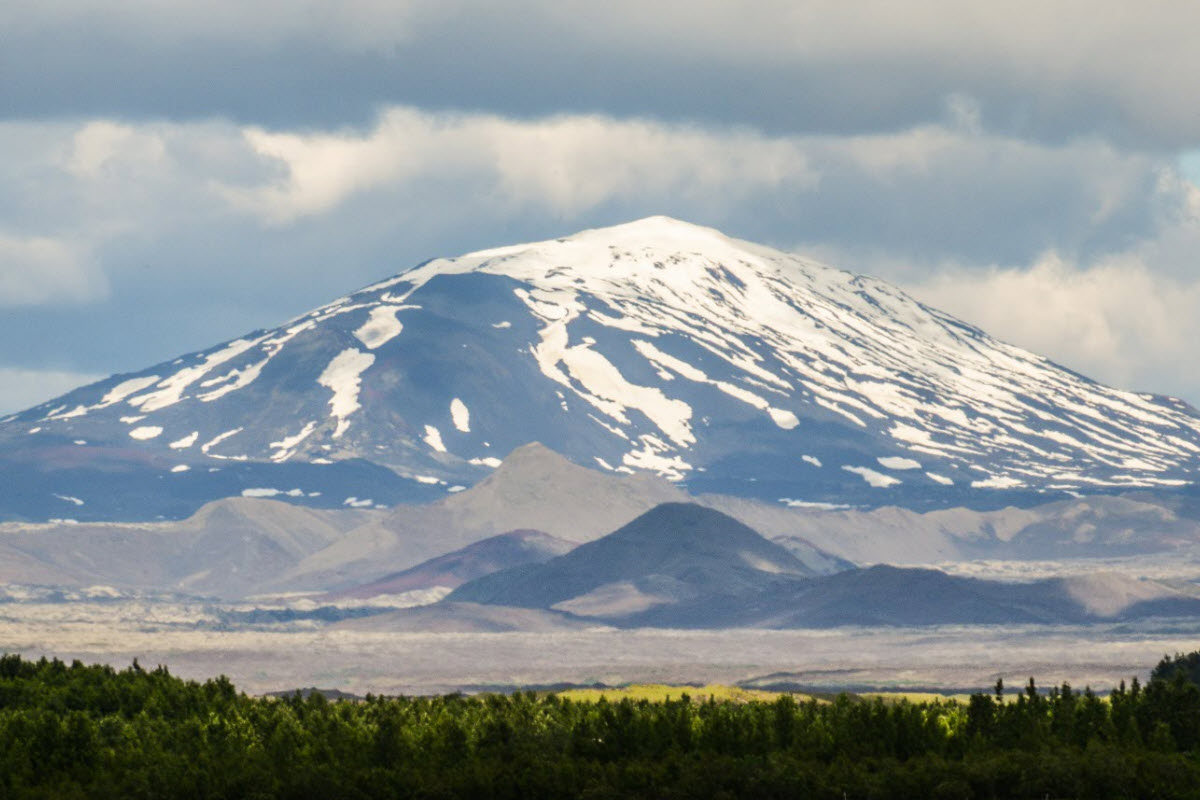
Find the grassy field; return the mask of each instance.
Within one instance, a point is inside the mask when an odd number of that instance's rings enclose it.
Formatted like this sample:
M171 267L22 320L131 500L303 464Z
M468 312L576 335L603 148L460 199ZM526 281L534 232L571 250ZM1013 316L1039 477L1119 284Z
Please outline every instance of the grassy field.
M855 694L857 697L867 700L879 698L885 702L895 702L906 701L912 703L926 703L952 701L963 703L969 702L970 694L944 694L925 692L868 692Z
M801 703L815 698L819 703L828 702L829 695L814 696L806 693L769 691L716 684L701 686L654 684L632 684L627 686L598 688L580 688L561 690L552 693L562 698L580 702L596 702L602 697L611 702L627 699L660 702L680 698L684 693L694 701L703 702L708 700L742 702L771 702L786 694ZM852 697L864 700L880 699L887 703L906 701L913 703L926 703L944 701L969 702L969 694L942 694L926 692L902 692L889 692L851 693ZM1005 700L1013 700L1015 695L1010 693Z
M609 702L625 699L661 702L679 698L685 694L695 701L706 701L710 698L719 701L748 702L772 702L784 694L789 694L800 703L812 699L807 694L774 692L721 685L691 686L675 686L659 684L635 684L629 686L606 688L580 688L553 692L560 697L578 702L595 702L602 698Z

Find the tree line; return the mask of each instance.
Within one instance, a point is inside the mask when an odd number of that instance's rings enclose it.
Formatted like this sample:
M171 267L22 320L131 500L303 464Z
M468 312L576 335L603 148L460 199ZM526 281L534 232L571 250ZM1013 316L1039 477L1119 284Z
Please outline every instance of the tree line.
M1135 679L1105 697L1064 684L1041 692L1032 679L1015 693L1001 684L966 701L888 702L841 695L831 702L798 701L786 694L769 703L698 700L574 702L549 694L407 697L330 702L318 693L277 699L248 697L223 677L201 682L180 680L163 667L147 671L136 662L126 669L6 655L0 658L0 798L667 798L1200 798L1200 653L1163 659L1144 686Z

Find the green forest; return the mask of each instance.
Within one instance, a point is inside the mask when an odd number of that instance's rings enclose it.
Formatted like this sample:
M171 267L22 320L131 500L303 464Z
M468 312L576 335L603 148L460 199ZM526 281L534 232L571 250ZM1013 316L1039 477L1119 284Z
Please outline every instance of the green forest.
M201 683L175 678L163 666L149 671L135 663L126 669L6 656L0 659L0 798L799 798L1200 798L1200 653L1163 659L1144 686L1135 680L1104 697L1062 685L1043 692L1031 681L1015 692L998 685L963 702L868 701L842 694L832 701L798 701L786 695L768 703L697 700L578 702L535 692L330 701L318 694L277 699L248 697L223 677Z

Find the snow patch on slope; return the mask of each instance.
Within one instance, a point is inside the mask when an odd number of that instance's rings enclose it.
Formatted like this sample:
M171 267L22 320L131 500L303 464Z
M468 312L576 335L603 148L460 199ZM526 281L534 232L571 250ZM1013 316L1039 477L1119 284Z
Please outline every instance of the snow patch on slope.
M469 409L460 398L455 397L451 402L450 407L450 411L455 428L461 432L466 433L470 433L470 416Z
M842 466L843 470L859 475L866 483L875 488L886 488L902 483L899 479L876 471L866 467L846 466Z
M243 368L236 368L221 376L201 382L200 386L211 390L197 396L203 402L212 402L232 392L244 388L252 383L260 376L263 369L284 346L302 332L312 329L316 323L310 320L288 327L282 331L258 339L254 343L261 351L262 359Z
M159 375L151 375L129 379L118 384L109 390L102 398L98 407L101 408L116 404L130 396L151 386L159 380Z
M479 466L487 466L493 468L498 468L502 463L501 459L494 457L485 457L481 458L470 458L469 463Z
M210 452L211 449L222 442L242 432L243 428L239 427L222 433L212 439L201 446L201 452L205 455L210 455L214 457L222 457Z
M641 450L635 449L623 455L623 463L629 467L651 471L672 481L682 481L693 466L676 455L666 455L670 449L662 440L650 435L644 435L638 438L642 445Z
M912 470L921 468L920 462L910 458L892 456L887 457L880 457L876 459L879 464L885 468L893 470Z
M394 338L402 332L403 326L395 315L406 306L382 305L371 310L367 321L354 332L354 336L360 340L368 349L376 349Z
M359 394L362 373L374 363L375 355L351 348L343 351L330 362L317 380L318 384L330 389L334 393L329 402L331 414L338 421L332 438L340 438L348 428L350 424L348 417L360 409Z
M251 498L271 498L281 496L285 496L295 498L305 497L306 493L297 487L286 491L274 488L248 488L242 490L241 496ZM316 496L320 493L308 493L307 496Z
M653 344L644 340L634 340L633 345L651 364L659 368L661 377L669 378L670 374L661 371L668 369L691 381L711 385L732 397L757 409L767 411L775 424L784 429L791 429L798 425L799 421L793 412L772 407L766 399L744 388L725 381L713 380L702 370L662 351Z
M189 448L195 444L199 436L199 432L194 430L191 434L170 443L169 447L176 450Z
M629 382L609 360L587 342L569 347L567 326L583 309L573 292L528 292L517 288L515 292L535 315L547 323L540 332L541 342L531 350L543 374L570 390L622 425L633 424L626 412L631 409L637 410L677 445L685 447L696 441L690 426L692 409L685 401L668 398L659 388L637 385ZM559 369L559 363L566 367L567 373Z
M204 356L201 364L183 369L158 383L155 391L133 397L127 401L129 405L134 406L147 413L157 411L180 402L186 389L214 368L230 360L243 353L266 337L257 339L237 339L219 350Z
M971 487L976 488L1009 489L1023 486L1024 482L1016 478L1009 476L990 476L988 478L971 482Z
M428 446L438 452L445 453L447 450L444 444L439 430L435 427L431 425L424 425L425 434L423 439Z
M314 421L310 421L296 435L283 437L280 441L270 442L270 448L277 450L271 457L272 461L279 463L286 461L294 454L295 448L310 436L315 430L318 424Z

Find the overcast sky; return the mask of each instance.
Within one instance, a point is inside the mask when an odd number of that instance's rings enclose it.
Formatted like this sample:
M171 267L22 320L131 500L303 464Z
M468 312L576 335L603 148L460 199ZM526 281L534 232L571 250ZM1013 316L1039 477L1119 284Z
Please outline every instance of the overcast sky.
M1200 46L1200 4L1120 1L894 2L523 0L503 3L444 0L52 0L0 6L0 413L26 407L96 377L140 368L283 320L434 256L553 236L663 213L894 281L919 298L1092 377L1123 388L1177 394L1200 406Z

